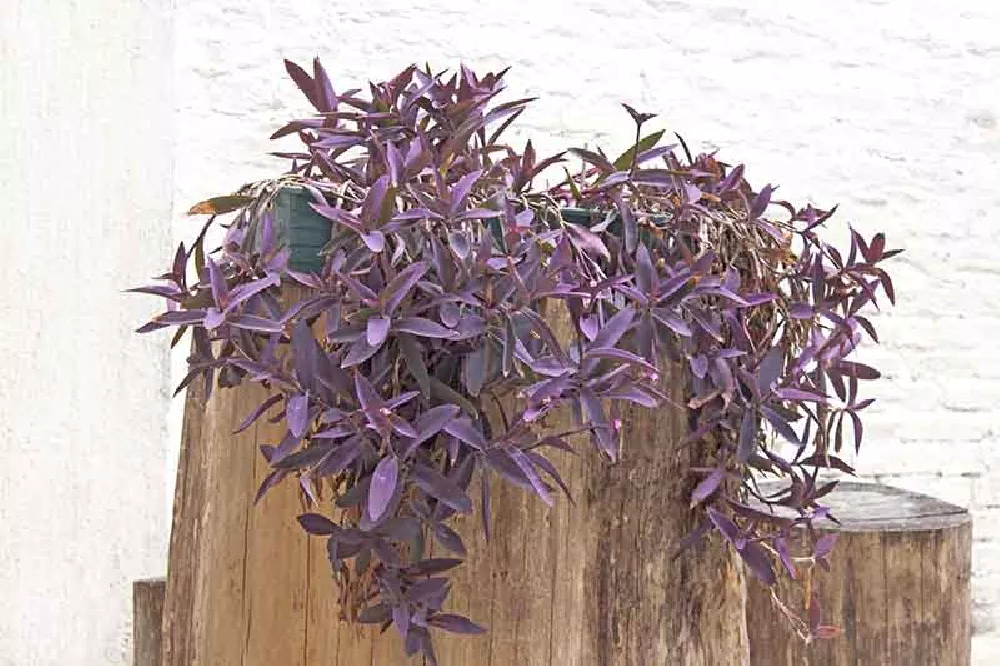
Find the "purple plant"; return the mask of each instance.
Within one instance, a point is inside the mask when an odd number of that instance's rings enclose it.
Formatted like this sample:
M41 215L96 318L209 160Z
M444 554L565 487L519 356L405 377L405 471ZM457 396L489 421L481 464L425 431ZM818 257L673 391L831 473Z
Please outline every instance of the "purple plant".
M771 585L781 569L794 578L827 561L833 541L813 538L810 553L791 553L791 530L829 514L819 502L834 486L816 481L821 469L853 470L839 457L848 423L855 448L862 440L861 412L873 402L859 397L859 382L878 378L877 370L848 358L865 333L876 340L874 325L861 312L881 294L894 301L892 282L880 263L896 254L879 233L868 242L854 230L846 256L818 235L833 213L777 200L770 184L755 192L743 177L743 165L732 167L707 154L692 156L685 145L661 145L663 130L644 135L641 128L654 116L626 108L635 123L636 143L614 160L599 151L569 150L585 164L575 175L563 167L565 153L539 160L530 142L519 152L500 140L531 99L495 104L504 72L480 76L465 68L450 77L412 66L386 82L337 94L317 59L311 74L289 61L287 71L317 111L280 129L273 138L297 134L304 148L276 155L292 160L288 173L192 208L211 217L189 251L183 244L158 284L134 290L165 297L168 308L139 331L178 327L173 344L189 329L193 337L190 369L180 388L199 378L207 390L259 381L270 396L236 428L242 430L267 413L288 427L283 440L260 450L272 469L257 495L292 476L315 511L298 516L305 531L325 538L336 575L362 586L351 604L359 621L397 628L410 654L421 652L433 663L431 628L472 634L484 630L469 619L442 611L449 589L447 574L466 555L462 539L448 524L454 515L478 511L489 538L489 492L497 476L552 503L555 485L569 492L546 453L585 435L611 461L619 455L620 424L614 415L623 402L654 409L668 399L659 376L684 371L691 444L710 448L715 467L701 469L690 502L703 518L687 543L715 530L736 549L756 577ZM290 250L270 210L274 196L284 187L302 187L333 230L319 273L289 269ZM235 213L219 250L204 251L206 231L219 214ZM813 598L807 621L790 616L806 637L829 635ZM756 490L754 471L788 480L785 493L764 498ZM546 414L569 408L579 426L570 433L545 428ZM566 335L545 316L551 303L561 303L571 322ZM424 558L428 538L456 557ZM775 440L786 440L796 449L791 459L779 455ZM592 212L590 224L581 224L567 206ZM477 503L467 493L475 476L484 490ZM324 486L333 490L335 511L319 500ZM534 188L543 170L560 183ZM778 517L760 505L785 507L793 517Z

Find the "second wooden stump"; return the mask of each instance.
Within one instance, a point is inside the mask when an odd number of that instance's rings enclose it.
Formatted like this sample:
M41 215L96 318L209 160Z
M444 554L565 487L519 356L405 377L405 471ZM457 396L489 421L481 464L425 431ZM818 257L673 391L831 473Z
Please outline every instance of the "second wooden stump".
M831 558L831 571L817 570L816 578L825 624L836 625L843 631L839 637L805 644L774 605L770 591L753 581L748 584L747 612L752 666L809 665L816 666L965 666L971 662L971 517L966 510L931 497L877 484L843 482L825 499L841 526L824 521L825 531L838 532L840 536ZM801 589L793 589L783 580L778 595L797 613L805 615Z

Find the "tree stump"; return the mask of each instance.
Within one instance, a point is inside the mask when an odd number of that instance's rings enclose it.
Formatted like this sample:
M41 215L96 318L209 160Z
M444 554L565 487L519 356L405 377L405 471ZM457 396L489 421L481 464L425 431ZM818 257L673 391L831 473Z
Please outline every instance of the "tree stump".
M971 517L966 510L930 497L881 485L844 481L825 499L841 526L824 520L822 532L836 532L840 536L830 557L831 570L827 572L817 566L814 578L825 624L839 626L842 635L806 645L776 607L768 590L753 580L748 585L747 616L750 626L750 650L752 666L771 666L809 664L813 666L965 666L971 662ZM794 589L782 580L778 596L803 617L805 613L801 589Z
M467 563L457 570L447 608L467 615L489 630L479 636L457 636L434 631L439 665L598 666L626 665L721 666L746 664L745 585L741 562L717 538L674 558L679 541L694 526L688 500L695 477L687 468L704 463L695 447L681 445L687 419L681 411L666 409L629 411L625 418L622 462L613 465L599 457L588 442L578 442L578 455L552 456L574 495L575 504L560 496L552 510L533 496L494 478L492 540L484 541L478 514L457 525L469 551ZM170 549L165 617L165 664L172 666L231 664L256 665L391 666L408 663L394 627L380 636L374 627L359 628L340 621L335 587L322 539L306 536L294 519L303 509L294 479L287 479L253 507L254 492L269 470L257 447L280 441L283 429L264 420L235 436L232 429L264 396L258 386L214 390L207 403L199 380L188 389ZM680 371L663 383L682 405Z

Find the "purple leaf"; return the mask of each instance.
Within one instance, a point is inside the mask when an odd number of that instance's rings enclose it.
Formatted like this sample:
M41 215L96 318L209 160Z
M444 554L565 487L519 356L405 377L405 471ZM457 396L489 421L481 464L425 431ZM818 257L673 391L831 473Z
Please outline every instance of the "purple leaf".
M469 393L473 396L479 396L481 390L486 380L488 356L487 358L488 346L484 346L474 350L465 356L463 363L464 377L464 383Z
M234 434L244 431L271 407L282 399L282 395L276 394L270 397L255 408L240 424L234 432Z
M308 468L324 459L330 453L330 446L325 443L320 444L314 444L289 455L284 455L279 449L272 457L272 466L278 469L284 469L288 470L297 469L301 470ZM294 439L292 441L298 441Z
M480 429L474 425L470 419L466 418L459 418L448 421L443 428L447 433L463 441L473 447L479 450L485 449L486 441Z
M253 331L269 333L280 333L284 330L282 325L278 322L254 315L237 315L229 318L229 324L234 327Z
M450 479L442 475L438 471L417 462L410 471L410 479L425 492L460 513L472 513L472 502L465 493Z
M427 262L418 262L409 266L393 278L382 292L381 301L384 305L384 312L391 315L427 271L428 266Z
M316 468L314 473L317 477L332 476L338 474L343 471L356 460L361 451L359 439L356 437L345 441L334 449Z
M462 213L458 215L455 219L460 220L477 220L495 218L501 216L503 212L481 208L474 208Z
M385 402L367 378L362 373L357 372L354 376L356 396L362 409L370 413L375 412L385 407Z
M771 408L766 406L761 406L760 410L763 415L779 435L797 446L801 446L801 442L795 432L786 420Z
M341 364L341 368L350 368L358 365L371 358L380 348L368 345L366 335L356 339L352 344Z
M466 550L461 538L455 531L443 524L438 523L432 526L432 531L437 542L451 552L462 556L466 555Z
M458 615L445 613L440 613L428 618L427 623L430 626L454 633L467 634L480 634L485 632L485 629L466 618Z
M550 461L540 454L533 450L524 450L524 455L528 457L534 465L545 471L548 476L552 478L563 491L569 500L573 502L572 496L568 487L565 483L555 467Z
M213 297L219 308L224 310L228 304L229 298L229 292L225 278L220 267L210 257L206 257L206 261Z
M533 489L546 504L552 507L553 501L548 490L538 475L530 459L521 451L515 447L507 447L503 449L521 470L529 481Z
M204 321L206 314L206 310L202 309L193 309L191 310L183 310L169 311L157 316L154 320L155 324L178 325L183 325L200 324Z
M655 408L660 404L658 400L638 387L625 387L606 392L602 394L603 398L611 400L624 400L638 404L648 408Z
M585 388L580 390L580 400L583 410L584 420L594 428L594 434L601 449L614 462L617 458L617 453L611 427L606 418L599 398L589 389Z
M455 332L431 320L419 317L404 317L395 322L393 329L398 331L412 334L419 337L436 338L449 338L454 337Z
M743 415L741 423L737 455L739 462L744 464L748 462L755 452L757 445L757 421L756 414L748 408Z
M755 220L761 217L769 204L773 190L770 185L766 185L755 197L751 204L748 212L750 220Z
M366 338L368 345L376 348L380 347L387 337L391 323L389 318L380 316L372 316L367 320L366 329Z
M812 392L794 388L779 388L774 390L775 395L783 400L802 401L808 401L826 403L826 397Z
M316 93L316 87L315 83L309 75L298 65L287 59L283 62L289 75L314 107L318 110L323 111L322 105Z
M180 300L184 293L175 286L158 285L149 286L127 289L126 293L138 293L155 295L169 298L173 297L176 300Z
M207 330L215 330L225 322L225 314L220 310L214 307L211 307L207 309L203 325Z
M713 337L717 342L724 343L724 338L720 328L716 320L714 313L701 311L700 309L693 307L689 307L688 311L697 324L707 333Z
M408 606L393 606L392 611L392 620L398 631L401 637L406 638L410 627L410 612Z
M337 275L364 303L373 305L378 302L378 297L373 291L352 276L338 272Z
M652 316L679 335L686 337L690 337L692 332L689 326L681 317L671 310L664 308L653 308L651 311Z
M458 214L465 204L468 196L474 184L478 181L482 174L482 170L478 170L469 173L464 176L453 186L449 195L450 201L449 208L449 212L452 216Z
M414 604L419 604L435 597L439 597L445 590L448 586L448 579L443 577L436 577L414 582L406 592L405 597L408 602Z
M852 420L855 440L855 446L856 452L860 451L861 444L863 436L863 427L862 422L858 414L854 411L849 411L848 414Z
M651 372L656 372L657 368L641 357L626 350L613 347L589 349L586 353L586 357L605 358L615 360L626 364L643 367Z
M226 313L232 311L235 307L244 302L253 296L269 288L280 285L280 277L277 273L273 273L264 278L243 284L233 289L229 296L229 302L225 309Z
M790 554L785 539L779 537L774 540L774 547L778 554L782 564L792 579L795 580L798 578L798 573Z
M843 361L839 361L833 366L837 371L848 376L863 380L875 380L881 378L881 373L876 369L859 362Z
M695 376L701 379L705 378L708 372L709 363L707 357L703 354L698 354L690 359L689 361L692 372Z
M373 473L367 502L368 515L373 522L379 521L385 512L396 490L399 469L398 460L395 456L390 455L380 461Z
M380 603L373 606L366 608L359 613L357 621L363 624L379 624L391 620L391 609L389 605L385 603Z
M714 470L696 486L691 495L691 506L693 507L701 503L713 494L719 487L726 476L725 470L721 468Z
M793 303L789 308L788 313L791 318L800 320L809 319L815 316L815 310L807 303Z
M592 343L592 347L597 348L605 348L614 346L627 331L630 327L634 317L634 310L630 307L625 307L610 318L598 332Z
M471 252L471 242L467 233L463 231L453 231L448 233L448 240L449 244L457 256L464 260L470 256Z
M830 533L819 538L816 543L814 549L814 556L818 559L826 558L832 550L839 536L837 533Z
M253 502L254 506L263 498L267 491L277 485L288 473L286 470L275 470L270 472L259 487L255 495Z
M735 543L739 535L739 531L735 524L728 517L710 506L707 510L709 518L716 527L730 543Z
M610 253L604 243L599 236L588 230L572 223L566 222L565 224L568 233L574 244L580 249L586 251L591 254L595 254L605 259L610 259Z
M335 110L338 102L331 83L325 70L322 66L318 57L313 60L314 80L314 92L315 100L318 104L318 110L326 112Z
M286 415L289 429L295 437L300 437L304 434L308 424L308 396L304 394L298 394L288 398L286 408Z
M375 230L374 231L366 232L361 234L362 239L367 247L373 252L378 253L382 252L385 246L385 236L381 231Z
M777 297L775 294L767 293L755 293L751 294L744 294L742 297L744 302L750 307L757 306L775 301Z
M418 446L438 433L459 413L460 409L457 405L449 404L444 404L432 408L418 416L414 423L414 427L418 435L408 443L407 455Z
M771 561L762 547L758 544L754 542L747 542L739 553L751 572L760 580L769 586L776 582L776 578Z
M766 394L770 392L774 383L782 373L784 352L783 348L779 346L771 348L764 357L759 365L756 377L757 381L758 389L761 394Z
M337 530L337 526L331 521L322 515L314 513L307 513L299 516L298 521L305 531L313 535L328 536L332 534Z

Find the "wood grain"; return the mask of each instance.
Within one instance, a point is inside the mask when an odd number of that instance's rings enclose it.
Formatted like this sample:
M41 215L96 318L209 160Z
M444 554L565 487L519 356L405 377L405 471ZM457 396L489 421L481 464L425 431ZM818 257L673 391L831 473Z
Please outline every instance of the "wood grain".
M840 627L843 633L837 638L805 644L775 607L768 591L753 580L748 590L747 617L754 627L749 639L752 665L805 664L816 666L894 665L907 666L967 666L971 658L971 518L966 510L933 498L881 485L843 482L825 499L842 525L827 523L821 532L835 532L840 535L831 559L831 572L818 570L819 597L825 623ZM800 590L783 581L778 594L800 615L805 607Z
M611 465L586 441L577 442L577 453L551 456L574 494L574 503L558 496L554 508L495 477L491 481L493 511L491 541L483 537L478 508L478 485L473 488L478 515L461 518L456 526L470 551L467 563L457 571L449 607L490 628L482 637L436 635L435 645L440 666L627 666L635 665L722 666L746 664L748 651L743 608L745 585L742 569L728 550L714 538L675 559L679 539L694 526L687 502L693 481L688 467L706 462L711 452L679 445L686 430L683 415L673 408L657 410L636 409L625 414L623 460ZM408 663L392 627L382 636L374 628L349 625L339 619L336 586L330 574L322 540L304 536L294 519L301 510L294 481L285 481L254 508L250 503L266 467L257 450L261 444L274 444L281 434L264 422L235 437L231 429L263 398L258 388L215 390L207 402L193 388L187 402L168 575L167 665L173 666L294 664L352 666L391 666ZM683 403L680 371L665 375L662 388ZM568 415L558 414L547 425L562 430L569 424ZM557 331L566 323L555 310L548 315Z
M163 612L166 583L164 578L137 580L133 584L133 666L158 666L162 665L163 639Z

